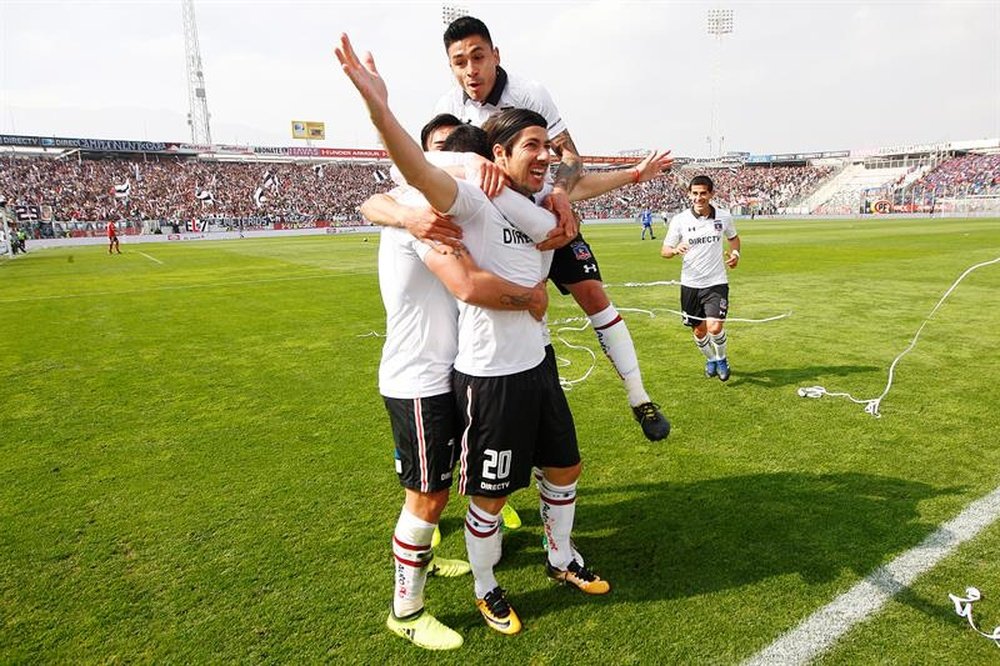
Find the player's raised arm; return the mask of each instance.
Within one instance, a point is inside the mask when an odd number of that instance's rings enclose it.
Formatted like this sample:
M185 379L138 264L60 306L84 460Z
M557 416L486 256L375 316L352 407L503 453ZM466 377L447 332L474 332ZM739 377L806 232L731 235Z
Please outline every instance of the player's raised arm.
M422 192L432 207L440 211L447 211L452 207L457 195L457 185L451 175L427 162L421 148L405 131L389 108L387 86L377 71L372 53L366 53L363 63L357 56L347 35L342 33L339 46L334 50L344 72L350 79L366 103L372 122L380 134L387 151L408 182Z
M588 172L583 175L570 195L570 201L579 201L596 197L626 185L647 182L672 166L673 159L670 155L670 151L662 152L654 150L641 162L631 169L603 172Z

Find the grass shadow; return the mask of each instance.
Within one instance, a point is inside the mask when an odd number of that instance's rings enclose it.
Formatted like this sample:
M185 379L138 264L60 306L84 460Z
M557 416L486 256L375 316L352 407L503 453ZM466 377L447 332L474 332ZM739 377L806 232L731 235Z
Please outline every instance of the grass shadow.
M917 509L921 500L961 491L956 488L937 489L926 484L887 477L852 473L819 475L795 473L779 473L730 477L683 484L644 484L591 491L582 488L574 541L596 570L613 583L612 602L691 597L742 586L777 576L796 574L810 584L834 580L846 570L862 578L884 562L887 557L916 545L938 526L920 521ZM512 598L525 615L542 615L571 603L594 603L585 596L551 588L522 594L512 591ZM539 567L538 553L516 547L507 552L502 567ZM602 504L602 494L626 495Z
M749 372L739 369L734 369L732 379L729 383L733 386L744 384L749 384L766 388L771 388L813 382L820 376L826 377L830 376L843 377L851 374L878 371L882 368L871 366L841 365L843 366L820 366L785 368L774 368Z

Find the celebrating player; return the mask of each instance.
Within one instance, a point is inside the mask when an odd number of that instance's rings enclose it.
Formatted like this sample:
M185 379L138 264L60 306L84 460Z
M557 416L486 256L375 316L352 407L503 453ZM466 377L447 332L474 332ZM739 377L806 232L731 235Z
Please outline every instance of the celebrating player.
M466 520L466 543L474 576L477 607L490 627L506 635L520 632L521 623L492 572L500 553L499 512L511 492L530 484L532 464L543 469L543 500L551 509L542 513L550 546L547 565L548 576L594 594L606 593L610 586L576 561L570 539L575 509L575 490L581 467L572 416L544 348L544 327L525 313L495 311L460 303L459 349L455 362L455 394L466 420L462 443L459 490L471 498ZM534 285L544 276L545 258L534 245L546 237L555 222L541 228L513 227L476 186L456 180L427 161L419 147L407 136L387 106L387 91L369 54L363 66L344 35L336 56L362 96L387 149L408 182L420 190L435 209L450 214L463 228L467 246L480 266L520 285ZM542 189L550 159L545 119L528 110L511 109L491 121L488 146L515 189L527 195Z
M598 263L592 249L579 232L569 202L569 194L582 176L582 161L567 128L547 90L538 83L510 75L500 65L499 50L494 46L488 29L482 21L466 16L453 21L444 32L444 43L452 71L458 84L439 100L435 110L452 114L479 127L492 115L504 108L524 108L536 111L546 119L548 136L561 161L549 201L560 218L561 231L541 247L549 249L563 243L556 251L549 276L563 294L571 294L589 318L603 350L624 382L630 406L646 437L654 442L668 436L670 426L644 388L635 348L626 324L608 298L604 289ZM621 180L614 187L639 180L637 170L634 179L629 179L633 172L617 172L609 177Z
M706 358L705 375L709 377L718 376L723 383L730 378L730 369L727 353L727 337L724 326L728 308L729 287L726 268L735 269L739 263L741 242L728 211L715 208L710 202L714 187L711 179L705 175L697 175L690 182L689 191L692 207L676 215L671 219L661 251L663 257L669 259L678 255L683 255L681 278L681 304L684 325L691 327L696 345ZM725 236L730 248L729 257L725 259L722 241Z

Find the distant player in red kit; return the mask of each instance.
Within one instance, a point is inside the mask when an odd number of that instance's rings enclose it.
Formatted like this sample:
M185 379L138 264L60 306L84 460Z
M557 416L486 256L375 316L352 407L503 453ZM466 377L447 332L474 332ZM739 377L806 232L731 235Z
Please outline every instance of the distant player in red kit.
M119 246L119 241L114 221L109 221L107 227L107 234L109 242L108 253L112 254L114 250L117 254L121 254Z

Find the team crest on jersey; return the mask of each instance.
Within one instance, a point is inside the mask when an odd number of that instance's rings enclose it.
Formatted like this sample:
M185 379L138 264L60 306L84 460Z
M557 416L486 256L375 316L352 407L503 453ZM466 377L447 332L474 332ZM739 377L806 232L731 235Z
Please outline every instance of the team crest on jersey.
M723 223L717 220L714 224L714 229L717 231L721 231L723 227Z
M577 260L584 261L591 259L592 255L586 243L579 241L571 244L571 248Z

